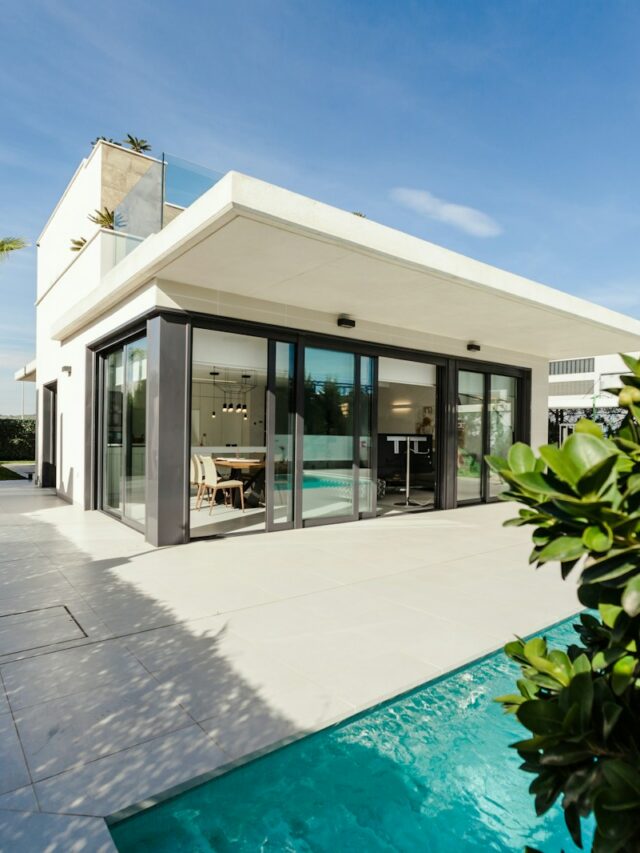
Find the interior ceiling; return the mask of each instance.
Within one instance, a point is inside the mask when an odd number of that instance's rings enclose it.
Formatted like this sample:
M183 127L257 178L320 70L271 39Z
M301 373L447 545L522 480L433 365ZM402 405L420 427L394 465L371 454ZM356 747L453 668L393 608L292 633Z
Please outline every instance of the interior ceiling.
M213 366L211 363L197 362L192 363L192 381L206 381L212 383L213 378L209 373L214 369L221 374L216 378L216 382L243 382L242 377L243 374L250 374L250 379L245 380L249 384L254 384L257 382L266 382L266 369L264 368L226 366L217 362Z
M165 267L159 274L162 278L263 300L334 314L346 313L362 320L464 340L473 340L485 345L552 358L637 349L639 341L635 336L505 294L484 289L454 278L442 278L430 271L412 268L350 248L242 216L237 217Z

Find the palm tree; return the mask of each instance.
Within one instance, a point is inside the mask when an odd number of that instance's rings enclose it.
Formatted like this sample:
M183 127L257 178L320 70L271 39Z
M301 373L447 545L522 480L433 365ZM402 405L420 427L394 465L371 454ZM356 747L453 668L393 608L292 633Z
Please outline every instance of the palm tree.
M12 252L23 248L27 246L26 242L23 238L17 237L7 237L3 238L0 238L0 260L4 260Z
M100 141L104 141L121 147L121 143L116 141L112 138L103 136L99 136L91 143L93 147Z
M151 151L151 146L148 141L142 138L138 138L128 133L123 143L129 146L134 151L138 153L143 153Z
M96 209L93 214L88 215L89 220L104 229L114 230L115 220L115 215L113 210L109 210L106 206L101 210Z

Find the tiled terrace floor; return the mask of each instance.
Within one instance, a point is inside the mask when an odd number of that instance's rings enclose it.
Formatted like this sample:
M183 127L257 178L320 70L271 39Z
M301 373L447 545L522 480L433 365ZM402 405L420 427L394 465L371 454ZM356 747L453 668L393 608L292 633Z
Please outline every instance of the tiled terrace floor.
M0 489L0 851L110 851L112 847L103 817L253 752L332 723L500 646L514 634L530 633L579 610L574 586L560 581L555 566L537 572L527 566L528 532L500 526L513 508L497 505L200 543L155 550L136 533L101 514L86 513L25 482L7 482Z

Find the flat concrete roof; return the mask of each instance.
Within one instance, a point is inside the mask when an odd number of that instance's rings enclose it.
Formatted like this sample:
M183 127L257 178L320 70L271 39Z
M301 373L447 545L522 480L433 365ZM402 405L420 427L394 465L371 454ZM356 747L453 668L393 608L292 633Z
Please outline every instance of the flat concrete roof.
M14 381L21 381L36 382L36 360L34 359L28 363L14 373Z
M588 352L592 355L640 349L640 321L571 295L464 256L402 232L236 172L230 172L160 232L151 236L103 278L101 286L74 306L55 326L54 337L61 339L73 333L146 282L158 278L310 310L349 314L360 320L449 337L552 359Z

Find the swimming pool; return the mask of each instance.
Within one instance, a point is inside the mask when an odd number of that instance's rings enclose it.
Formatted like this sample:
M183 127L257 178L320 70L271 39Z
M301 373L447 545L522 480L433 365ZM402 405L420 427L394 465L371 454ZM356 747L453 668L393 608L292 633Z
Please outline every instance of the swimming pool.
M545 851L576 850L567 833L559 805L543 819L536 819L527 787L532 778L518 769L519 757L507 744L524 737L524 730L491 699L512 689L516 667L499 652L336 726L304 738L110 827L115 843L122 853L198 851L284 851L366 853L401 851L427 851L431 853L461 853L465 851L521 851L526 843ZM551 642L568 642L576 638L569 621L544 632ZM585 849L590 849L591 830L585 833Z

